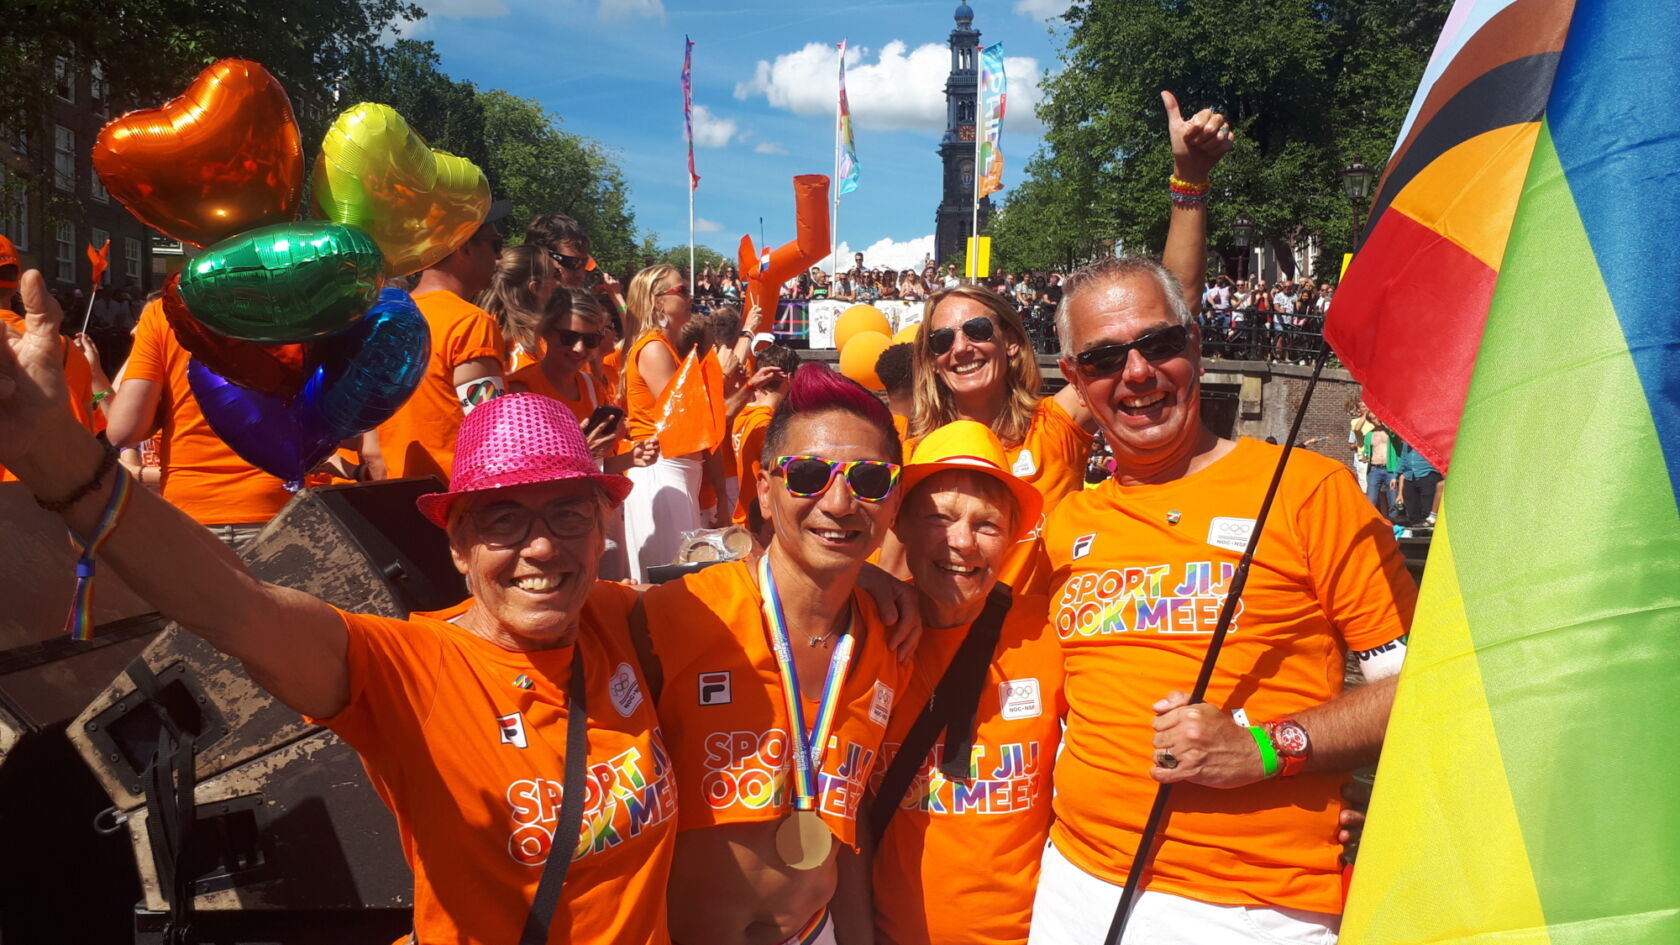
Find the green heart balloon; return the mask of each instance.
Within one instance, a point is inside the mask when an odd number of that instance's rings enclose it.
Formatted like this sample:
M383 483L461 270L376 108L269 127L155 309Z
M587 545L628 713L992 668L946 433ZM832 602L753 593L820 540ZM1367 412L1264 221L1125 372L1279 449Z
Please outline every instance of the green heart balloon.
M240 340L269 343L309 342L341 331L355 323L376 300L384 282L382 255L373 240L359 229L322 221L301 221L256 228L210 246L183 266L178 291L190 314L216 333Z

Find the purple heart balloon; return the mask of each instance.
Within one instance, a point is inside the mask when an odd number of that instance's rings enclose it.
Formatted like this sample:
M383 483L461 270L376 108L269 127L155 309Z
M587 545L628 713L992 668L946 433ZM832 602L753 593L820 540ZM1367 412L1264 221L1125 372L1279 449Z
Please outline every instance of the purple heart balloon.
M300 488L305 475L336 450L339 442L375 427L396 412L418 386L431 351L428 324L406 292L387 287L372 308L348 330L309 347L310 372L301 392L289 401L237 385L193 358L188 365L189 385L212 429L244 460L284 481L290 489Z

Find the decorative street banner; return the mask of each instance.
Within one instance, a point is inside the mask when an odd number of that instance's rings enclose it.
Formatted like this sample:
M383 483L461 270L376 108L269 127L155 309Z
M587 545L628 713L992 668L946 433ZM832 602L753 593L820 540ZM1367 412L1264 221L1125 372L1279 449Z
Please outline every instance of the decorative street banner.
M1001 133L1006 106L1006 76L1001 42L982 48L980 58L979 87L979 112L980 121L978 170L980 174L976 199L1001 189L1004 160L1000 147Z
M691 192L697 188L700 178L696 171L693 142L691 60L694 43L685 36L685 56L681 76L681 83L683 98L685 136L688 152L688 169L691 182Z
M808 303L809 347L813 349L834 348L834 326L841 313L859 303L841 300L813 300ZM883 300L867 303L885 314L895 333L908 326L920 324L923 316L923 301Z

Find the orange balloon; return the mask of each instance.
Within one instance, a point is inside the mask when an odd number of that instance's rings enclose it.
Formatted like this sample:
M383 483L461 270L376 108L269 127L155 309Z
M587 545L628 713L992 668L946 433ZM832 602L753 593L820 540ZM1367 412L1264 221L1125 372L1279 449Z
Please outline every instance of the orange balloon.
M906 325L892 336L893 344L906 343L915 343L921 324L921 322Z
M302 201L303 164L300 133L283 86L257 62L226 58L207 67L180 96L159 108L133 111L109 122L98 135L92 151L93 165L106 189L142 222L182 241L201 248L243 231L265 225L294 221Z
M828 256L830 247L828 194L830 181L826 175L801 175L794 178L796 206L796 239L772 251L765 247L755 252L750 236L743 237L738 250L738 271L741 277L743 314L748 316L756 305L761 309L759 326L744 326L754 331L768 331L775 317L781 285Z
M834 348L844 351L850 339L863 332L875 332L891 338L892 330L889 321L883 313L872 305L864 304L856 304L846 309L836 320L834 328Z
M876 364L882 352L892 345L892 340L886 333L870 330L856 333L840 351L839 368L841 373L871 390L884 390L884 385L876 373Z

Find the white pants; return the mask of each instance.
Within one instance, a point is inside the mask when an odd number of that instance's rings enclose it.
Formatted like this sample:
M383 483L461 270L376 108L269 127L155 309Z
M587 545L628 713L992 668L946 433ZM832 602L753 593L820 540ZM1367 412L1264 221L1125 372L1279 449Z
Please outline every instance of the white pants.
M680 551L682 534L700 527L698 503L701 485L702 463L697 457L660 458L650 466L630 468L626 473L635 485L624 504L625 542L631 581L646 583L648 567L672 563Z
M1121 945L1335 945L1340 916L1300 910L1209 904L1166 893L1146 890L1136 897ZM1101 945L1105 939L1123 888L1086 873L1048 844L1043 854L1028 945Z

